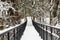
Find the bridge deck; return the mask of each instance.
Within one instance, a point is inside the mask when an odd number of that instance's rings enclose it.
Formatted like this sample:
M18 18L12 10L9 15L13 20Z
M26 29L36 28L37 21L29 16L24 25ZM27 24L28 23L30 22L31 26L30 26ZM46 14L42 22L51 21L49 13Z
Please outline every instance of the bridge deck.
M27 25L23 35L21 39L22 40L42 40L40 36L39 35L39 34L34 27L32 23L31 17L27 17Z

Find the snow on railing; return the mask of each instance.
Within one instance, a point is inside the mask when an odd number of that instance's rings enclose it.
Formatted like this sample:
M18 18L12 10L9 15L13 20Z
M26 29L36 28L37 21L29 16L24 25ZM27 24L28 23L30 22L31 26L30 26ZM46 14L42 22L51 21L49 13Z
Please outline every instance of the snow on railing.
M1 30L0 31L0 40L20 40L21 36L22 36L23 32L25 29L27 21L23 19L21 19L21 23L14 26L12 26L8 28Z
M39 33L42 39L45 40L60 40L60 33L59 29L60 31L60 26L52 26L47 24L41 23L39 23L35 21L33 21L33 25L37 28L39 28L36 30L40 32Z

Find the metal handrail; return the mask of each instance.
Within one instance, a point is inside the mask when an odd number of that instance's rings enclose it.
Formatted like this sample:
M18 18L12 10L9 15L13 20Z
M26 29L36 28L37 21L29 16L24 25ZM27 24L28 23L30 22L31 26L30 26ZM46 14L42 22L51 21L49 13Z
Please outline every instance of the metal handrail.
M60 40L60 30L59 32L60 28L60 27L53 26L46 24L42 23L38 23L34 21L32 21L34 26L35 26L36 30L40 33L39 34L43 40Z
M0 34L0 40L20 40L21 37L25 29L27 22L26 20L24 23L19 24L16 26L12 27L9 29L10 28L5 29L6 31L4 33L4 30L0 30L0 32L3 32L1 33Z

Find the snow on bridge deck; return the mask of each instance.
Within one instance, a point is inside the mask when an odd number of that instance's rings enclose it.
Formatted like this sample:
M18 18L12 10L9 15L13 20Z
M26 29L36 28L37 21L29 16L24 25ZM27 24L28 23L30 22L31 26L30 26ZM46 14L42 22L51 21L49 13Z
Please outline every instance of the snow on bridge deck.
M42 40L40 36L39 35L39 34L35 29L32 23L32 21L31 17L27 17L27 25L23 35L22 36L21 40Z

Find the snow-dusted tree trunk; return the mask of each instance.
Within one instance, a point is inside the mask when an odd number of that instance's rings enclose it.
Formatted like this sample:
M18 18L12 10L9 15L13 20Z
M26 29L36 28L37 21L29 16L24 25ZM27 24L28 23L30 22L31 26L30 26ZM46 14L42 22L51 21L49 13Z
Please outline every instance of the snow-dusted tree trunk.
M54 20L56 20L55 18L57 17L57 13L59 2L60 1L55 0L53 6L52 10L50 12L50 23L51 25L55 25L56 24ZM58 21L56 21L56 22L57 22Z

